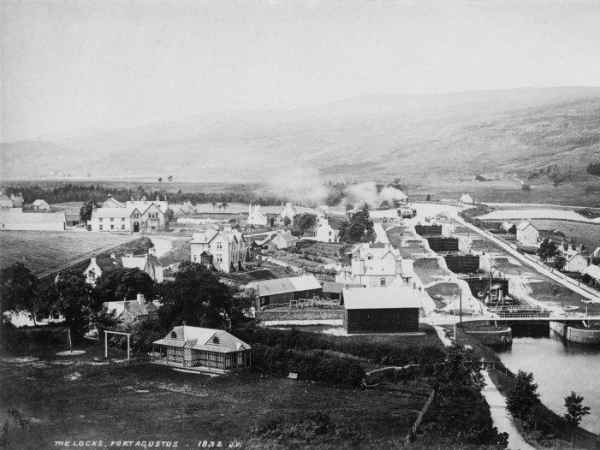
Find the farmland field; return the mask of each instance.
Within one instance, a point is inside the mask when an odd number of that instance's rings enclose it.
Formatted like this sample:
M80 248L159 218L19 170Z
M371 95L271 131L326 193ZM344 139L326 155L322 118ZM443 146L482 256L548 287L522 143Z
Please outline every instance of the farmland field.
M563 232L569 239L573 239L576 244L582 244L589 250L593 251L595 248L600 247L600 223L595 224L574 222L559 220L531 220L532 224L539 229L546 230L557 230Z
M72 261L83 258L99 251L131 241L138 237L128 234L119 235L108 233L80 232L51 232L29 231L2 231L0 235L0 268L4 268L16 262L21 262L36 274L60 268Z

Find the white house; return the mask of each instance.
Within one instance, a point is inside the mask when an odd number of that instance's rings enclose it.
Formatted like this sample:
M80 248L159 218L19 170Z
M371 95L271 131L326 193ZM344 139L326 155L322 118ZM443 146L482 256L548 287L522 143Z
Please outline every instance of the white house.
M336 276L336 282L343 283L361 284L367 287L377 287L388 286L397 279L400 269L399 265L400 257L397 251L392 246L383 244L358 244L353 250L350 255L350 266L346 266L342 269L341 273Z
M569 272L577 272L582 273L588 267L589 263L589 257L580 253L577 253L567 257L567 260L563 270Z
M36 211L48 211L50 210L50 206L45 200L41 199L36 199L32 204L32 209Z
M268 222L267 216L261 212L261 205L255 205L249 204L248 211L248 215L247 224L257 226L266 226Z
M199 263L209 267L214 267L216 270L227 273L241 269L247 253L247 245L242 235L238 230L232 229L230 225L226 225L221 229L214 229L208 230L202 233L194 233L190 246L191 261Z
M312 230L306 232L303 236L304 239L315 240L315 241L331 243L337 242L339 238L339 230L334 229L330 224L327 218L323 216L317 216L317 222Z
M136 268L148 274L155 282L160 283L164 282L164 269L152 252L150 250L149 253L142 255L136 255L130 254L122 257L121 261L123 268Z
M102 275L104 273L117 268L121 268L122 266L120 262L113 253L109 256L105 255L95 256L90 258L90 263L83 272L86 283L92 286L96 285L97 281Z
M89 224L91 231L134 232L151 232L164 229L166 225L166 217L161 205L155 202L137 201L128 202L124 204L116 200L111 197L104 202L102 207L94 209L92 213L92 217Z
M530 222L525 221L518 224L516 234L516 238L518 242L522 245L526 247L537 247L540 235L539 232Z
M461 195L459 202L463 204L470 205L474 204L474 201L471 195L467 193L465 193Z

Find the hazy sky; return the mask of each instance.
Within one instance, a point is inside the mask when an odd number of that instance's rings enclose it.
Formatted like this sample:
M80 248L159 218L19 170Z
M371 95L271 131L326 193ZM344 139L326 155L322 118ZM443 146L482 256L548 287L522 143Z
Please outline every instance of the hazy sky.
M168 0L25 1L1 0L1 140L8 141L133 126L214 111L241 109L290 108L368 94L434 92L531 86L600 85L600 1L430 1L288 1Z

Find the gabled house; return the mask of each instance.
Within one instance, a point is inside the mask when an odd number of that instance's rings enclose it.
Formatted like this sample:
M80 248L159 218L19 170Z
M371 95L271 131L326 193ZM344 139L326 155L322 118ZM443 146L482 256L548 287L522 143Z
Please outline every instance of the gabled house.
M104 273L122 267L120 262L113 253L111 256L104 255L100 255L90 258L90 263L83 272L86 283L92 286L96 285L97 281L102 275Z
M341 272L336 276L336 282L343 283L359 284L368 287L384 287L389 285L396 280L400 272L399 262L400 256L392 246L380 243L378 244L359 244L354 248L350 254L350 262L349 266L345 266Z
M183 325L174 327L165 337L153 342L152 363L161 364L173 367L202 372L221 373L226 373L232 370L250 367L252 363L252 354L250 346L233 335L223 330L195 327Z
M516 231L516 238L519 244L525 247L538 247L540 235L539 231L528 221L525 221L518 224Z
M0 194L0 208L13 208L13 201L7 196L3 194Z
M50 206L45 200L41 199L36 199L32 204L32 209L35 211L50 211Z
M583 273L585 269L589 266L590 262L590 257L581 253L576 253L569 256L567 256L565 265L562 270L568 272L574 272Z
M194 233L190 246L190 251L191 261L201 264L209 268L213 268L218 271L228 273L234 271L243 269L243 262L245 261L248 249L245 241L242 235L238 230L232 229L230 225L226 225L221 229L214 229L208 230L202 233Z
M320 242L333 243L338 242L339 238L339 230L333 228L325 216L317 216L317 222L312 230L306 231L302 237L302 239L313 240Z
M247 225L258 226L267 226L268 222L267 216L261 212L261 208L260 205L255 205L249 204L248 211Z
M465 205L473 205L474 203L474 201L471 195L467 193L463 193L465 194L462 194L459 200L459 202Z
M286 305L293 300L309 299L322 294L322 286L314 275L300 275L302 276L264 280L251 282L246 285L246 292L255 298L256 302L256 307L261 308L268 305Z
M129 254L121 258L121 261L123 268L136 268L148 274L155 282L160 283L164 282L164 269L154 254L150 250L147 254L137 255Z

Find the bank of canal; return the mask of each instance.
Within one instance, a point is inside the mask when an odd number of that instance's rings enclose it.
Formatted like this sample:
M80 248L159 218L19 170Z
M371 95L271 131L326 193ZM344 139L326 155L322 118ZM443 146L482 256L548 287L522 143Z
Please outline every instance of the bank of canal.
M564 398L573 390L584 397L584 404L591 408L591 413L583 419L581 426L594 433L600 434L600 347L585 347L566 344L555 334L551 332L551 337L541 338L518 337L513 339L512 348L497 353L503 364L515 374L520 370L532 372L540 394L541 401L556 413L561 415L565 413Z

